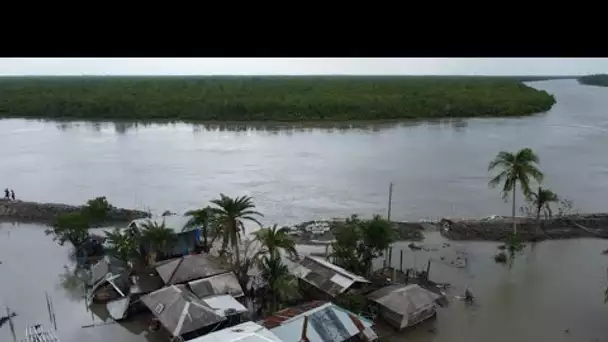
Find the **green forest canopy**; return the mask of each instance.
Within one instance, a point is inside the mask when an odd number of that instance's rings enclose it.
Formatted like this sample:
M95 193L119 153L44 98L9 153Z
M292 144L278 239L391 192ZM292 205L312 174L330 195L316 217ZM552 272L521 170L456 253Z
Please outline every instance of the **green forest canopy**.
M243 76L187 77L169 76L105 77L0 77L0 117L87 119L173 120L196 121L259 121L360 120L416 118L506 116L528 115L549 110L555 102L554 97L543 91L526 86L520 82L547 78L537 77L476 77L454 76L267 76L247 77Z
M583 76L578 79L579 83L586 85L601 86L608 86L608 74L597 74L593 75Z

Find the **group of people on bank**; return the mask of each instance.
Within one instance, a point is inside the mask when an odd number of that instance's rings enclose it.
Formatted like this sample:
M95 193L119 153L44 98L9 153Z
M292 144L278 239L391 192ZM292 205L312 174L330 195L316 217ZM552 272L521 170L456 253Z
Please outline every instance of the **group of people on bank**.
M15 193L11 188L10 192L8 188L7 188L4 190L5 194L4 199L10 199L15 200Z

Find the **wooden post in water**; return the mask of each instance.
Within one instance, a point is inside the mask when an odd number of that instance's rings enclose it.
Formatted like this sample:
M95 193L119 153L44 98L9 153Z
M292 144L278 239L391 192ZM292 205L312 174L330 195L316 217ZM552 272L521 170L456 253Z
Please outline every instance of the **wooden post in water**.
M403 271L403 249L401 249L400 252L400 271L404 272Z
M430 278L430 272L431 264L431 260L429 259L427 263L426 276L426 277L427 282Z

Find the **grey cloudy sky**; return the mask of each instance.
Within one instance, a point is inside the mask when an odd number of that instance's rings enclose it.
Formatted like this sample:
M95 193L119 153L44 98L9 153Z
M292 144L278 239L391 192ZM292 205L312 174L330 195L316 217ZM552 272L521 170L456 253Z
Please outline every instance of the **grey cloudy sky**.
M598 73L608 73L608 58L582 58L578 59L566 58L37 58L0 58L0 75L224 75L288 75L313 74L400 75L568 75L574 75Z

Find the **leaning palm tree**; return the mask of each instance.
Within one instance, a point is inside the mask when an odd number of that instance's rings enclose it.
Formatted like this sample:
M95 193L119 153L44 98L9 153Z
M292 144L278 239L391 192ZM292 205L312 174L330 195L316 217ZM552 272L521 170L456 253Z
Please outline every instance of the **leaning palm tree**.
M244 221L252 221L262 227L261 223L254 216L264 216L255 210L255 206L252 201L252 197L246 196L231 198L220 193L220 198L211 201L216 207L211 207L211 212L216 215L218 223L223 234L224 243L230 243L233 249L236 260L236 264L240 265L239 244L241 233L244 230Z
M176 242L177 238L173 230L167 227L166 226L164 220L161 224L148 220L146 223L142 224L141 237L142 241L149 246L150 252L149 264L156 262L158 253L163 253L168 251Z
M557 194L550 190L539 187L537 193L531 193L530 195L536 211L536 217L537 221L541 221L540 220L541 211L545 213L545 217L551 217L552 215L551 203L555 203L559 202L559 198Z
M298 256L295 246L295 242L289 234L289 228L287 227L278 228L276 224L268 228L263 228L255 232L254 233L255 239L261 244L259 254L262 255L268 255L272 258L281 256L281 250L284 250L289 256L294 257Z
M518 182L525 197L530 197L531 191L530 189L531 177L538 182L541 182L544 176L542 172L538 168L539 159L531 148L524 148L515 153L516 154L504 151L499 152L495 158L489 163L488 172L499 168L500 172L495 177L490 180L489 185L495 187L503 182L502 193L503 199L507 199L510 192L512 193L512 205L513 233L516 234L517 232L515 217L516 213L516 187Z
M209 206L204 207L204 208L196 210L192 210L185 213L185 215L191 217L184 228L184 230L191 229L195 227L200 227L203 240L203 244L202 248L205 253L208 253L210 248L208 241L209 229L212 225L214 221L214 213Z

